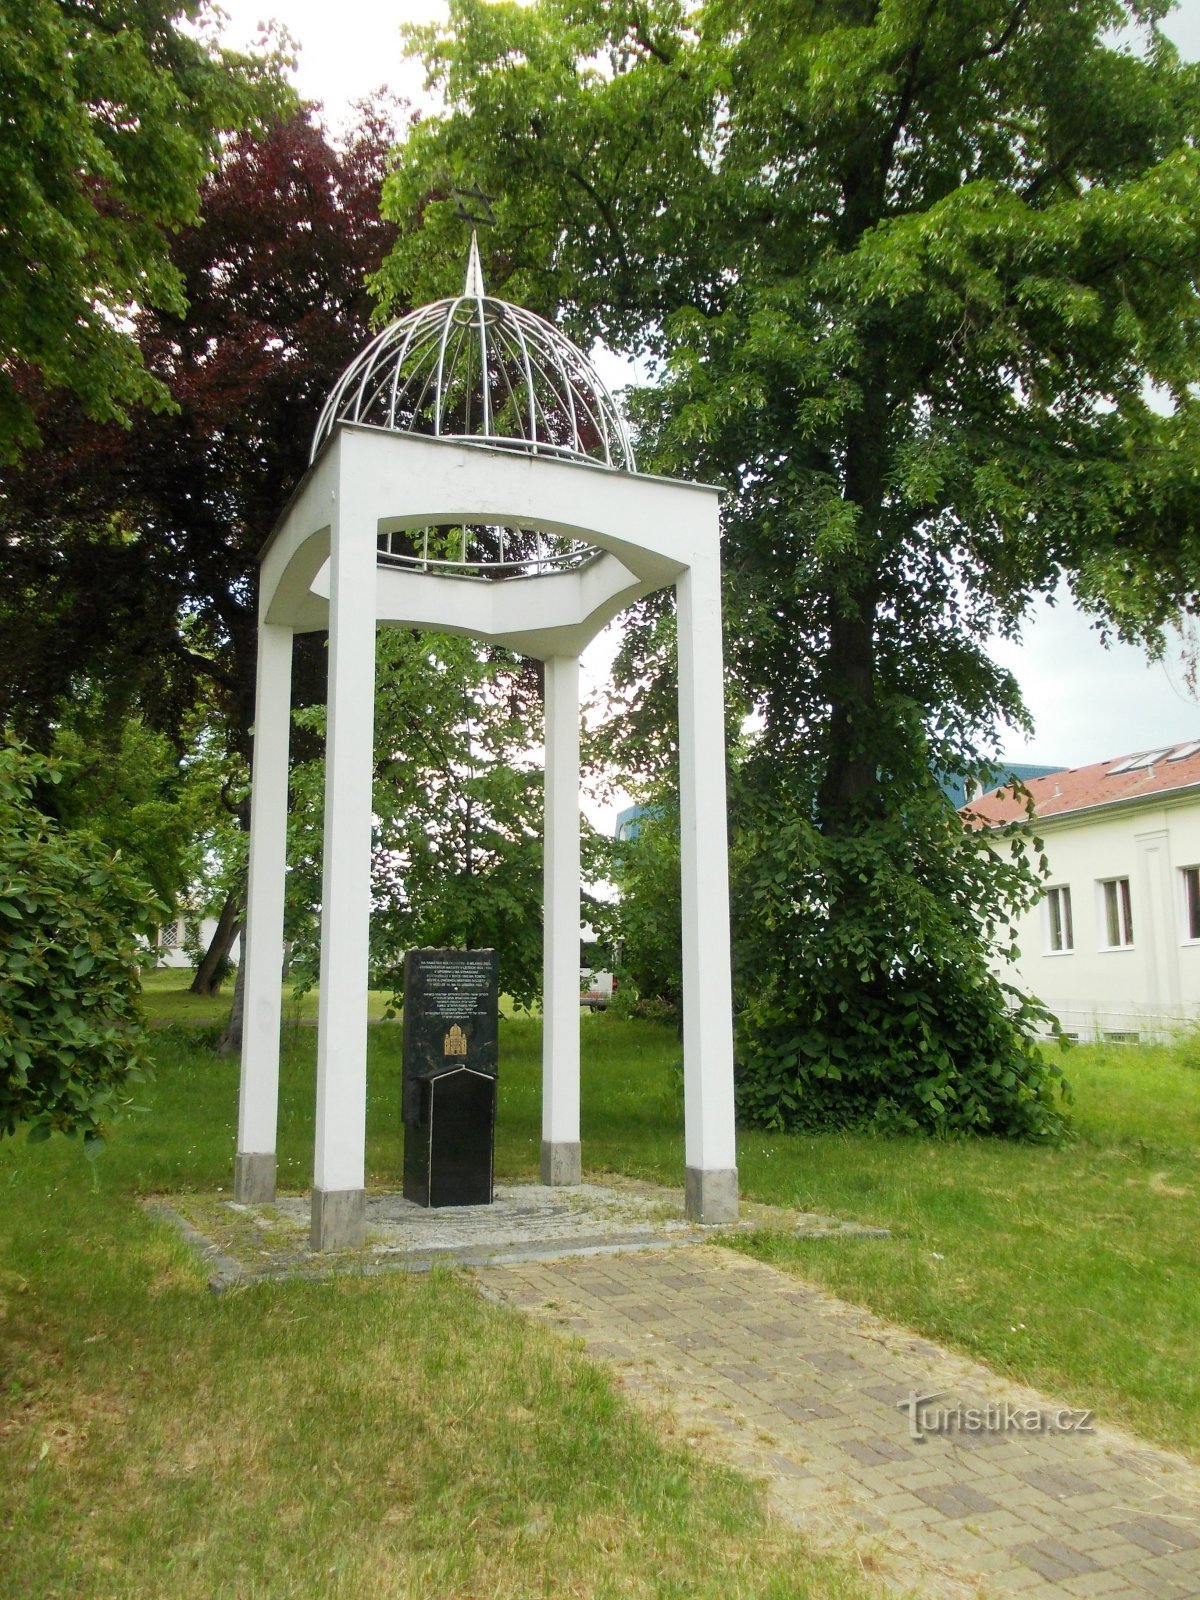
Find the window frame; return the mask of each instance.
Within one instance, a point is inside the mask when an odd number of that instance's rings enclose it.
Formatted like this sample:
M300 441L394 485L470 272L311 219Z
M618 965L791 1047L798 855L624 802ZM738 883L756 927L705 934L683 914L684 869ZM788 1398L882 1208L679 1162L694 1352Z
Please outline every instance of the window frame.
M1045 910L1045 954L1052 956L1071 955L1075 950L1074 939L1073 912L1069 884L1048 885L1044 891L1043 903Z
M1183 943L1200 943L1200 864L1183 867L1179 869L1182 897Z
M1097 881L1099 896L1099 926L1103 940L1100 946L1101 951L1118 951L1135 948L1130 879L1126 874Z

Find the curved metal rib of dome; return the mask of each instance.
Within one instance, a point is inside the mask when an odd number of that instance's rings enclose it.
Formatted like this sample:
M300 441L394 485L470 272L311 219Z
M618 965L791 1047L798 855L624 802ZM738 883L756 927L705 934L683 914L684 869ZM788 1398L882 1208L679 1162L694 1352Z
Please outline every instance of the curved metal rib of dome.
M628 471L637 470L627 427L613 398L584 354L544 318L485 293L474 238L464 294L421 307L383 329L351 363L330 394L315 430L310 460L314 459L335 424L342 421L601 464Z

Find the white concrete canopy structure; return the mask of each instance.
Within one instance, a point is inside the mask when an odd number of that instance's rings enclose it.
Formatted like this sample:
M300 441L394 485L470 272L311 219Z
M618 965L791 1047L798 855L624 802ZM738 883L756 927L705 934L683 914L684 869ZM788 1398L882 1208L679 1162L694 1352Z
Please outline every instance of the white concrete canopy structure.
M362 1238L365 1176L366 1039L376 625L396 625L469 635L545 661L546 832L542 1177L548 1183L580 1182L579 1083L579 654L586 644L632 600L673 583L678 597L682 860L686 1195L688 1216L707 1223L732 1221L737 1212L728 905L718 494L714 489L637 474L620 413L585 359L550 324L484 294L474 244L465 294L404 317L372 342L339 383L317 429L313 462L271 536L262 557L241 1092L235 1192L246 1203L274 1198L291 648L294 633L329 629L329 686L312 1244L323 1250Z

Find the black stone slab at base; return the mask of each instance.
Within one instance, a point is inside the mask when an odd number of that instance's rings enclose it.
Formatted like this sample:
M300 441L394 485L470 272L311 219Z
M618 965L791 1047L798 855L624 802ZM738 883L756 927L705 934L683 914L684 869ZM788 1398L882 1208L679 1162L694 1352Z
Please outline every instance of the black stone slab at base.
M491 1204L498 1044L498 957L494 950L421 949L406 953L403 1025L403 1117L405 1124L404 1197L426 1207Z
M428 1117L426 1127L411 1130L417 1136L427 1135L429 1148L427 1205L435 1207L483 1205L492 1203L493 1150L496 1078L465 1068L433 1078L428 1084Z

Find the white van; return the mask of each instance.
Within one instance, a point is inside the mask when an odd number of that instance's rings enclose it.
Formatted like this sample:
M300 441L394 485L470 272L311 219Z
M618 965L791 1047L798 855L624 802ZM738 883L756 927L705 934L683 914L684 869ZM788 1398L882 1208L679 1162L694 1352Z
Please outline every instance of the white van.
M612 972L596 971L582 966L580 972L580 1004L592 1010L605 1010L618 986L618 981Z

